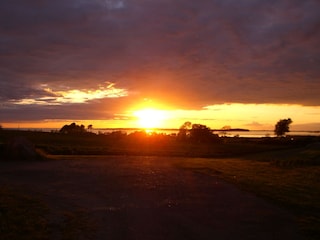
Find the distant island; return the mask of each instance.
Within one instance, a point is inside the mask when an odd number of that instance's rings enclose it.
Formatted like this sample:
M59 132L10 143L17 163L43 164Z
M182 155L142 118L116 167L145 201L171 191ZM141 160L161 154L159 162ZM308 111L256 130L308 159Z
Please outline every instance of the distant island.
M251 131L249 129L235 128L231 128L229 129L212 129L212 131L229 131L227 132L232 131L247 131L245 132Z

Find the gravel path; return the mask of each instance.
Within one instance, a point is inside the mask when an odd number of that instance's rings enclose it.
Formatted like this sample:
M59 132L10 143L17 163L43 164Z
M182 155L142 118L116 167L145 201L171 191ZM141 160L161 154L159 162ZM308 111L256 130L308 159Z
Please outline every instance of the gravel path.
M215 176L177 167L177 163L181 162L184 158L146 157L103 156L94 157L77 157L73 156L54 161L26 163L16 163L0 162L0 183L7 185L11 185L38 196L53 210L52 221L57 223L61 217L60 213L68 211L78 212L81 216L84 226L79 225L80 231L78 239L167 239L195 239L199 240L206 239L304 239L296 230L293 216L287 212L249 193L240 190L234 186L220 180ZM59 239L58 233L52 232L52 239Z

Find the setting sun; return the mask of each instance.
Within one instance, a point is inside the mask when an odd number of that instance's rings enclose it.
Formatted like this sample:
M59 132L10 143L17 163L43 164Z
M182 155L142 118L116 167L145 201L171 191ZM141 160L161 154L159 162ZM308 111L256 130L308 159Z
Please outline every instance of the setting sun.
M134 115L137 117L139 126L142 128L148 129L149 128L161 128L162 126L163 121L166 117L166 115L164 111L152 109L142 109L144 110L139 110L134 112Z

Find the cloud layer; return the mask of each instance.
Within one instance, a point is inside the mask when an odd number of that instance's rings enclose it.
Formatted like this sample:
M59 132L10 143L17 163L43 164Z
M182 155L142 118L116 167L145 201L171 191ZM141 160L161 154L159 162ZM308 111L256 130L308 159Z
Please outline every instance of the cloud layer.
M255 1L215 0L194 1L190 0L75 0L63 1L13 0L1 2L0 11L0 92L1 112L0 121L31 118L37 119L54 118L99 119L112 117L116 113L120 113L135 102L145 98L154 99L180 109L196 109L219 103L289 103L315 106L320 105L320 14L320 3L316 0L282 0L278 1L262 0ZM109 98L107 94L96 98L88 97L84 104L67 101L63 104L53 106L52 102L57 100L55 94L76 91L82 93L95 92L104 87L106 82L126 93ZM27 99L35 99L27 104L20 104ZM32 113L26 117L25 111Z

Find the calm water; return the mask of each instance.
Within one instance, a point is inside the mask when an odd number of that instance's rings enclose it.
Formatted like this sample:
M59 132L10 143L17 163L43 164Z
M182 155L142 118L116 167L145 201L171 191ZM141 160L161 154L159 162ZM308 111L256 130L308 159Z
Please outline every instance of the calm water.
M219 136L236 137L234 136L245 137L273 137L275 136L273 130L253 130L249 131L227 131L223 132L219 131L214 132L215 134L219 134ZM139 131L139 129L109 129L111 128L105 129L106 128L102 129L93 129L92 132L97 133L102 133L102 134L106 133L110 133L116 131L120 131L125 132L128 134L133 133L131 132ZM287 134L288 135L310 136L320 136L320 131L292 131ZM179 130L177 129L156 129L158 130L153 130L149 132L161 133L169 135L173 134L177 134ZM46 128L40 129L30 128L28 129L19 129L21 130L40 131L44 132L59 131L59 129Z
M226 132L226 134L219 132L215 132L220 135L218 136L222 136L224 135L230 137L238 136L241 137L275 137L273 130L253 130L251 131L236 131ZM320 136L320 132L302 131L293 131L286 134L287 135L293 135L298 136L296 135L303 136Z
M224 131L226 132L218 131L214 131L214 133L220 135L218 136L236 137L234 136L245 137L273 137L275 136L273 130L253 130L249 131ZM320 131L293 131L286 134L289 135L310 136L320 136ZM115 131L122 131L127 133L128 134L133 133L131 132L139 131L139 129L95 129L94 132L99 133L109 133ZM174 134L176 134L180 131L177 129L156 129L158 130L153 130L149 132L162 133L169 135Z

